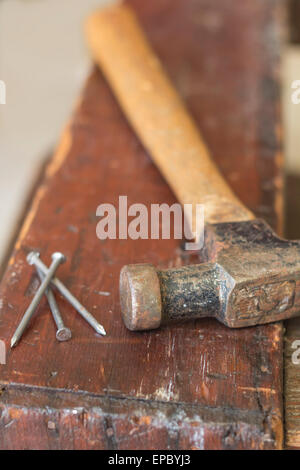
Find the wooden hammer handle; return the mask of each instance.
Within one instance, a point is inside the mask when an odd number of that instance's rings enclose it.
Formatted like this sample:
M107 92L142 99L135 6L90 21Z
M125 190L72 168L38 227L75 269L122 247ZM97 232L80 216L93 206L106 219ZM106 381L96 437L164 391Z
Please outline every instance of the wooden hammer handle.
M224 180L210 156L207 146L179 96L147 41L134 13L128 6L120 4L97 11L89 17L86 24L86 34L89 47L95 61L101 68L112 88L125 114L142 142L169 184L181 204L204 204L205 221L209 223L250 220L254 216L238 199Z

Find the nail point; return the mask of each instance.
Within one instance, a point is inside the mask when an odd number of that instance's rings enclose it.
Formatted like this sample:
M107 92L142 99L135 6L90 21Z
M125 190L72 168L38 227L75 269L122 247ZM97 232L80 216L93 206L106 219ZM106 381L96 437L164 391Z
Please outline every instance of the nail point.
M106 332L104 328L100 325L97 327L97 333L103 336L106 336Z

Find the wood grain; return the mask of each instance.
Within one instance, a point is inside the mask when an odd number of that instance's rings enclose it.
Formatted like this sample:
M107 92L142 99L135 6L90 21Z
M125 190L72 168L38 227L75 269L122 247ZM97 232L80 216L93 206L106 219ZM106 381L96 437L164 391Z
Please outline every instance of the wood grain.
M145 2L141 0L125 0L134 8L152 46L195 120L215 161L236 195L256 216L264 218L271 226L276 227L279 233L283 234L283 182L282 173L283 159L281 141L282 136L280 114L280 56L284 37L283 30L285 3L280 0L253 1L247 0L242 5L232 0L202 0L198 1L168 0Z
M253 214L238 200L218 170L200 133L185 107L183 102L170 81L157 57L151 48L134 12L128 5L118 4L97 11L88 18L86 25L86 36L93 58L102 70L123 109L125 115L135 130L142 143L148 151L181 204L192 204L194 215L197 203L205 206L205 219L207 223L243 221L253 218ZM191 217L189 221L190 227L196 227L196 221Z
M101 339L58 294L58 300L66 325L73 329L72 341L58 344L55 338L55 328L45 300L17 349L8 352L7 366L0 366L0 448L75 449L211 449L280 448L282 444L282 325L276 324L239 330L231 330L210 319L139 334L129 332L122 323L119 304L118 283L120 268L127 263L150 262L159 267L177 266L197 261L197 256L188 259L176 240L98 240L96 236L96 207L103 202L118 204L118 195L128 195L128 203L174 203L175 198L128 124L99 71L94 70L87 82L77 109L64 133L58 150L34 199L0 287L0 338L8 343L38 284L33 269L25 263L26 253L32 249L40 249L42 258L49 264L52 251L63 251L69 261L59 269L58 276L107 329L107 337ZM278 157L280 150L278 135L276 58L265 42L265 31L272 29L273 39L277 45L279 26L276 1L251 1L238 6L236 2L165 0L148 2L132 1L156 50L193 114L224 173L241 198L258 215L265 214L274 227L278 226L281 177ZM271 86L275 95L261 93L267 83ZM215 54L203 54L212 49Z
M299 343L293 343L300 340L300 319L296 318L290 320L285 323L286 329L284 350L285 354L284 394L285 406L285 423L286 445L291 448L300 448L300 380L299 373L300 369L298 349L299 351ZM286 182L286 217L287 221L286 228L286 234L289 239L300 239L300 223L299 219L300 207L300 177L296 175L288 175ZM296 357L292 360L293 353Z

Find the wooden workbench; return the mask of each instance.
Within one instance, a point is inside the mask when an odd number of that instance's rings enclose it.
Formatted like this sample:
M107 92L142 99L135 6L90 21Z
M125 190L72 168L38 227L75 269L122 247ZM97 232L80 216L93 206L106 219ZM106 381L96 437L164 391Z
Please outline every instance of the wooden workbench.
M0 365L0 449L272 449L281 447L283 440L282 395L282 324L275 324L232 331L213 320L203 320L143 333L128 332L121 321L118 291L119 270L125 263L150 262L161 267L197 262L197 256L188 259L177 240L99 240L96 236L96 206L106 202L118 205L118 195L128 195L128 203L174 203L174 197L127 123L100 72L94 69L86 84L78 104L36 193L21 230L0 287L0 337L8 343L39 283L34 271L26 262L26 252L36 248L48 264L52 251L62 251L69 261L59 269L59 277L107 329L106 338L98 336L61 297L57 296L67 326L73 330L73 340L57 344L54 325L45 300L41 304L36 315L18 347L8 352L7 365ZM278 71L281 22L280 1L188 0L131 0L153 45L200 127L215 158L233 188L250 209L280 230L282 214L282 184L278 87Z

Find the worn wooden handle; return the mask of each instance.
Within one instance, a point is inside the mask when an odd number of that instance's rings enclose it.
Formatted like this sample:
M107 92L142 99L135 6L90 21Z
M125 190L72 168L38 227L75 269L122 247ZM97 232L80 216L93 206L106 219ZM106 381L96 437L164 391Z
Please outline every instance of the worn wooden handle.
M128 6L119 5L103 9L91 15L86 22L86 34L89 47L96 62L101 68L112 88L124 112L137 134L176 195L181 204L204 204L205 221L209 223L248 220L254 217L252 213L239 201L225 181L211 158L208 149L195 124L187 111L183 102L174 88L146 39L134 13Z

